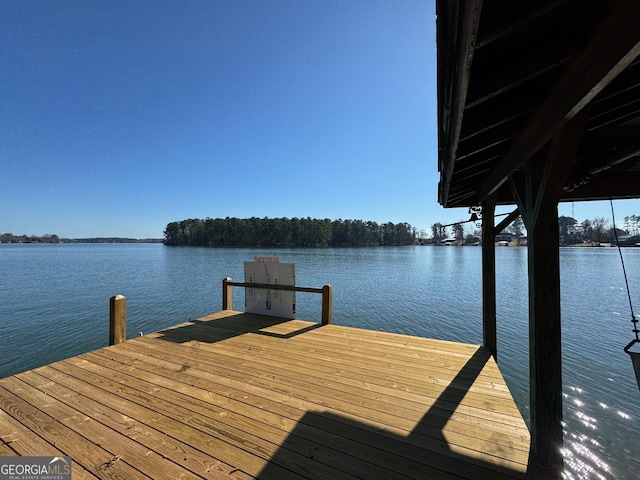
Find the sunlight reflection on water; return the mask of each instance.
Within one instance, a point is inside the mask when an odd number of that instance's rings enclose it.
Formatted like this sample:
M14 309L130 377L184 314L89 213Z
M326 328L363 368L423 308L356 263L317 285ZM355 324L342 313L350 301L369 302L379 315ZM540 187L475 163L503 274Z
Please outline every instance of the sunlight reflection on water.
M588 480L593 479L604 480L617 477L612 477L613 472L609 463L603 459L606 451L600 441L593 437L600 435L599 429L601 425L611 425L616 416L626 421L633 420L630 414L618 409L609 409L609 405L601 400L596 402L597 407L592 407L587 399L587 393L582 387L568 386L569 393L563 394L568 404L573 406L565 409L565 416L569 415L563 423L565 442L565 447L562 451L565 461L565 470L563 477L568 480ZM618 478L637 478L632 475ZM571 430L566 429L568 424L573 425ZM581 424L585 429L577 428ZM631 468L628 473L632 474Z

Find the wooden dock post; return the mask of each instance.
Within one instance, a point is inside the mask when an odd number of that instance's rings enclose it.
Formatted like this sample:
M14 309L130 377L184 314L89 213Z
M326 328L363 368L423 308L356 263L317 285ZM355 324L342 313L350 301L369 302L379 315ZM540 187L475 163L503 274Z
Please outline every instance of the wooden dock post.
M332 323L332 285L324 285L322 288L322 311L321 318L323 326Z
M496 232L494 223L495 205L495 196L492 195L485 200L482 205L482 284L483 328L483 343L490 351L493 357L497 359L497 338L496 315L496 283L495 260L495 240Z
M222 310L232 310L232 287L233 287L231 283L232 281L231 277L227 277L223 279L222 302Z
M110 322L109 341L109 345L116 345L126 340L126 298L121 295L116 295L110 298Z

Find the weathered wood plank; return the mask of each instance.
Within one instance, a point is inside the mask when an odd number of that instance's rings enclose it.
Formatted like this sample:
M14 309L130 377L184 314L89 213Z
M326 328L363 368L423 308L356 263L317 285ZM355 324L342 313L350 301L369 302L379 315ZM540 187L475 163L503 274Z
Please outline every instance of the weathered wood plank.
M158 368L163 368L163 375L167 375L182 381L186 381L184 373L194 376L201 375L206 378L202 373L209 371L209 365L201 363L194 357L189 359L179 358L164 354L161 350L141 349L132 346L131 351L134 355L128 360L129 364L135 364L138 368L156 372ZM485 417L476 418L476 427L471 427L472 423L468 418L461 414L451 415L452 411L442 411L438 408L433 411L423 405L416 404L413 409L416 415L423 415L426 410L430 410L430 418L434 416L449 419L451 423L447 426L452 430L467 435L477 435L481 440L484 436L484 428L478 429L477 425L485 425L487 421ZM525 451L528 444L528 431L506 424L502 431L500 444L507 444L511 441L522 442L521 446ZM211 390L218 388L220 384L210 383L203 383L202 387ZM181 371L186 363L190 367L185 372ZM159 358L163 362L165 367L160 367ZM462 421L463 425L457 425L458 418ZM119 362L127 357L118 357ZM197 381L196 379L189 379L190 383ZM147 362L146 366L139 362ZM476 434L469 433L472 429ZM416 421L413 417L410 422ZM205 382L211 382L210 378ZM188 361L183 363L182 359ZM396 402L402 400L398 398ZM274 367L273 371L277 371Z
M125 461L109 461L116 459L117 453L90 442L58 421L11 392L4 386L6 378L1 382L0 395L0 408L38 435L49 443L58 448L92 474L99 478L111 478L115 479L124 478L150 478L130 465Z
M206 352L207 358L211 363L228 367L232 365L239 372L250 374L254 371L267 375L271 373L271 369L261 361L260 364L250 363L241 359L234 358L228 351L225 346L218 345L214 347L206 344L200 346L200 352ZM480 393L476 393L473 389L465 394L466 402L471 406L492 411L500 410L506 413L510 412L514 415L519 415L517 408L510 397L502 392L486 389ZM353 388L358 388L354 385L359 382L343 376L335 376L331 377L323 376L319 369L310 368L303 372L282 368L281 373L289 378L303 382L323 385L340 390L341 388L334 385L340 383L352 384ZM413 381L414 387L421 389L424 394L433 398L438 398L444 394L443 401L450 392L446 392L446 386L436 383L425 383L421 385ZM386 378L403 384L402 378L393 379L393 373L389 371ZM390 399L391 403L395 403L395 399ZM372 389L372 384L367 386ZM405 381L410 383L410 379Z
M504 412L491 412L484 410L476 409L467 405L455 405L456 415L463 411L472 415L476 415L480 419L489 419L492 421L503 422L511 428L515 426L523 427L522 418L518 415L507 416ZM190 353L184 353L188 356L180 358L178 361L191 366L196 365L202 365L202 369L213 373L225 375L229 367L223 363L226 359L222 358L218 364L199 363L202 361L207 362L199 348L190 349ZM153 362L157 361L157 357L163 357L162 345L145 342L153 351L148 353L156 358L149 360ZM434 398L425 397L421 398L422 408L432 406L434 402ZM249 377L240 375L241 381L246 382ZM136 349L137 345L131 345L131 349ZM231 372L226 375L231 375L237 372ZM447 416L451 413L447 411ZM140 353L145 353L144 350Z
M211 373L209 365L200 363L199 352L195 352L192 358L178 357L168 354L160 346L154 345L159 349L141 350L138 356L133 356L130 361L132 362L138 359L146 362L146 364L135 364L140 368L174 378L179 378L185 381L185 372L191 377L188 381L195 385L199 385L212 392L219 391L232 398L251 399L246 401L265 409L270 408L263 401L275 400L275 411L282 410L282 405L290 405L301 411L317 408L317 404L307 403L286 395L280 395L273 391L264 389L265 393L262 398L253 394L261 388L244 381L230 379ZM476 427L484 424L486 417L473 417L457 412L442 412L443 417L455 421L465 422ZM519 430L518 424L514 422L507 422L502 428L502 424L492 424L496 430L502 433L511 434ZM441 413L440 409L434 409L431 413L436 415ZM299 415L294 415L290 418L298 420ZM520 430L523 434L527 433L526 429ZM511 417L505 419L509 421ZM523 438L528 435L522 435Z
M9 444L7 444L2 441L0 441L0 456L15 456L16 452L10 448Z
M2 439L2 444L6 445L14 453L6 453L1 455L20 456L63 456L66 454L30 430L3 410L0 408L0 439ZM73 458L72 461L72 479L91 480L97 478L79 465Z
M305 373L309 370L315 373L336 376L363 384L378 386L389 389L388 393L404 396L406 392L415 392L418 396L434 394L434 385L440 390L445 387L460 388L471 392L513 400L506 385L496 378L485 375L485 366L476 379L471 375L454 380L459 369L434 367L433 369L406 369L385 365L381 357L369 358L369 364L359 365L351 359L362 357L357 355L333 354L316 355L307 348L301 348L288 344L262 345L258 348L253 344L238 338L217 348L215 353L231 356L232 363L236 358L246 362L259 359L263 366L275 365L301 371ZM373 370L370 365L376 365ZM208 348L204 346L200 350Z
M499 479L521 478L527 467L530 436L495 362L483 347L357 329L227 311L210 315L165 330L0 380L0 422L5 416L9 420L0 424L0 447L14 452L4 438L16 431L16 446L33 437L36 450L72 455L91 445L90 452L78 457L82 478L112 478L116 467L136 469L131 478L202 478L246 480L341 479L457 479L462 478ZM92 459L98 456L120 455L112 467L96 470Z
M434 458L434 454L439 456L441 464L443 458L446 462L443 464L451 469L455 463L455 459L447 455L446 448L446 443L430 441L432 446L437 444L437 449L434 449L429 459L431 463L439 463ZM127 370L131 372L140 372L137 364L134 369L131 365L123 363L123 358L120 357L113 360L106 359L100 360L91 354L91 360L99 362L103 366L109 366L109 363L120 372ZM330 461L332 465L344 469L359 464L354 458L350 458L348 464L341 463L339 455L334 451L325 461ZM251 431L253 435L259 435L261 439L266 437L265 429L263 425L252 424L254 425L240 427L245 431ZM382 474L382 478L393 478L396 476L388 472L382 471L382 466L380 466L365 475L368 478L378 478L378 474ZM510 468L518 468L518 465L509 464L499 459L495 459L494 467L496 468L504 463ZM366 464L363 464L354 471L356 475L360 472L367 472ZM314 451L314 459L322 459L322 454L310 448L308 451ZM472 471L478 473L478 469L482 469L482 462L478 462ZM291 442L297 446L304 444L299 437ZM224 417L226 421L233 415L225 409ZM325 443L325 447L336 447L335 441ZM245 416L250 417L251 413L244 411L246 408L239 411ZM192 410L195 402L193 398L188 403ZM526 452L523 451L521 457L522 461L526 461ZM493 470L493 478L497 478L498 473ZM89 368L96 369L94 367L84 364L85 369ZM166 391L162 393L162 398L166 397L168 394ZM271 438L267 440L277 442L280 440ZM133 388L137 382L129 382ZM158 382L154 381L149 383L157 386ZM121 384L127 381L123 379L118 382ZM209 408L212 407L208 404L202 408ZM116 378L120 378L119 374L113 374ZM351 455L354 455L353 447L351 447ZM175 385L171 385L171 390L175 389ZM403 468L409 468L406 463ZM264 412L259 416L264 417ZM254 441L259 441L254 436ZM379 456L384 459L384 454ZM367 461L373 461L369 457ZM422 466L423 472L426 466ZM479 459L481 456L476 453ZM175 403L180 403L177 399ZM112 356L114 352L110 352ZM193 370L189 367L189 371ZM520 468L523 466L520 463ZM438 478L437 476L432 478Z
M520 437L510 438L510 435L501 432L497 437L485 436L484 441L497 441L507 448L515 448L514 444L509 443L509 441L514 441L526 456L528 441L528 435L521 435ZM189 368L184 372L180 372L185 364L175 363L173 367L173 373L176 375L197 375L198 363L190 360L188 364ZM486 428L471 428L466 426L461 428L464 433L474 435L481 437L485 435ZM131 365L135 364L137 369L146 368L138 361L140 357L136 358L116 357L119 362L127 361ZM145 356L145 359L156 364L153 368L157 371L159 361L157 357L162 355L161 351L152 352L154 356ZM424 414L424 409L416 413L417 417L410 420L407 426L408 431L414 428L416 420L420 415ZM449 438L449 443L457 443L455 437L448 423L447 434L453 438ZM430 422L422 422L421 429L425 429L422 433L426 435L426 425ZM465 442L482 445L482 441L475 440L472 442ZM374 418L379 415L379 411L370 413ZM202 388L211 389L210 385L204 384ZM396 425L401 420L397 418L393 418ZM440 433L438 429L436 436ZM204 369L208 368L205 364ZM445 414L443 418L447 418ZM492 451L488 447L487 450ZM488 426L485 423L484 427Z
M494 362L480 359L463 362L449 362L449 358L435 354L430 356L430 361L423 365L410 363L412 358L409 354L405 358L394 357L392 348L387 347L375 352L365 346L361 348L354 347L346 348L335 346L336 342L332 341L324 345L317 341L311 341L298 337L291 341L283 342L279 339L262 339L258 341L249 336L238 336L214 347L219 351L236 348L250 348L250 355L280 354L284 361L302 361L306 359L316 364L326 364L339 363L339 367L360 366L370 372L372 363L376 366L376 372L388 372L395 378L405 378L419 380L422 384L426 379L424 375L427 370L432 373L435 378L443 381L459 373L462 367L466 365L478 366L481 370L478 377L478 382L473 385L476 389L483 386L493 391L484 393L509 392ZM207 349L206 343L200 346ZM470 378L476 375L465 375ZM486 384L480 383L486 379Z
M244 448L254 448L257 455L266 451L268 458L274 453L267 450L285 442L293 432L273 427L263 422L264 412L256 411L249 412L246 404L237 411L217 408L210 403L198 399L192 395L188 397L177 391L175 382L164 390L156 383L149 382L140 378L124 379L120 374L126 374L130 367L124 366L113 373L114 377L119 379L119 383L128 385L132 388L153 389L153 395L177 405L185 405L176 409L185 416L191 415L196 423L205 425L232 443L243 436L251 438L251 445L244 444ZM379 451L377 459L370 451L363 461L353 455L353 447L349 456L338 449L343 442L337 437L325 442L322 449L317 448L315 444L306 441L298 435L287 442L291 451L285 454L281 451L280 456L286 456L288 468L299 468L298 473L303 474L309 470L327 470L327 465L333 465L331 469L322 474L337 478L345 472L355 476L360 474L372 479L398 478L398 472L385 470L385 464L380 462L386 455ZM396 465L398 470L413 468L414 475L426 466L415 464L408 459L402 466ZM109 368L109 361L105 359L100 365ZM314 463L319 462L325 465L319 466ZM342 445L349 451L349 445ZM134 373L139 374L138 369L134 369ZM91 357L97 362L101 360ZM311 456L314 461L308 461ZM201 421L196 420L203 416ZM388 456L390 462L392 457Z
M278 451L279 445L259 437L252 430L246 431L211 417L204 417L191 410L180 395L173 391L131 378L126 374L103 365L77 357L51 366L62 368L77 377L100 385L100 387L138 405L144 404L163 418L171 419L178 424L180 429L189 428L191 434L196 437L190 441L195 445L205 442L214 447L216 456L230 465L234 465L253 476L258 476L268 463L274 478L339 478L352 479L356 477L340 471L328 464L288 451ZM268 461L277 453L281 455L280 461L286 463L286 468ZM104 363L108 363L108 359L103 359ZM122 369L128 368L125 364Z
M75 408L121 432L165 457L181 464L193 472L205 478L216 480L228 479L239 480L249 480L254 478L234 467L222 462L215 457L204 453L206 442L197 443L195 437L187 437L186 443L176 438L175 433L183 431L182 426L176 423L172 424L152 410L125 400L117 395L98 388L89 383L47 365L38 369L27 379L48 394L63 401L72 402Z
M415 342L411 343L407 341L403 342L382 344L370 339L368 334L358 337L357 330L345 327L337 327L337 334L333 335L336 330L336 325L316 329L290 339L292 343L304 342L309 346L328 352L336 351L371 356L377 353L386 360L397 365L405 364L409 359L414 366L424 365L431 368L440 364L453 368L460 367L468 362L470 356L477 351L478 345L464 345L464 350L460 352L449 351L438 341ZM243 332L234 325L222 322L213 328L206 324L194 324L188 328L177 329L160 332L154 335L179 343L200 342L214 343L240 336L244 336L256 330L248 324ZM502 378L497 365L493 362L486 366L498 378ZM340 329L356 330L345 335ZM353 340L349 340L348 334L353 336ZM233 322L241 325L244 321ZM263 340L255 343L261 344Z
M111 452L115 452L114 457L118 457L122 461L135 466L136 469L153 479L164 479L171 480L200 478L193 473L166 459L162 456L132 440L127 436L115 431L99 422L83 414L27 383L21 381L22 376L29 377L28 373L5 379L3 386L9 389L24 400L32 404L42 405L41 409L53 418L64 419L64 425L94 444L107 446Z

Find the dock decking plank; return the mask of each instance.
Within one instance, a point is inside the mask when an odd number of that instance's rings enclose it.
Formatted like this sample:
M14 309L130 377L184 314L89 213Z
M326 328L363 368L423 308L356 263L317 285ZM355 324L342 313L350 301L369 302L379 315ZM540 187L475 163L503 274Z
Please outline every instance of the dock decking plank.
M8 414L4 410L0 409L0 439L2 439L2 444L10 448L10 452L0 454L3 456L7 455L12 456L63 456L66 454L44 440ZM97 478L73 460L72 465L72 479L92 480Z
M152 409L165 417L170 418L192 428L205 435L217 444L217 450L222 460L243 470L252 475L257 474L264 465L277 451L280 443L269 437L256 423L252 426L258 430L252 432L250 427L243 429L225 422L214 413L209 417L193 410L193 405L186 402L184 396L175 390L167 389L131 376L131 367L92 353L68 360L83 371L102 376L104 380L113 381L122 397L134 402L145 401ZM355 478L339 471L326 464L310 460L304 456L291 454L287 451L282 453L286 458L287 468L296 473L297 477L316 478L322 472L330 478Z
M51 417L22 398L14 394L4 386L6 378L0 382L0 408L31 430L35 434L57 447L92 474L99 478L115 479L122 478L150 478L124 461L109 461L116 459L116 454L89 441L64 425L62 421Z
M125 348L142 356L153 357L146 360L158 363L160 358L165 358L165 350L160 343L155 342L137 341L128 342ZM199 364L200 371L209 371L210 367L203 363L204 359L202 355L201 349L189 348L182 348L180 357L174 357L170 358L179 366L173 365L168 367L174 369L183 368L183 365L189 365L189 369ZM407 403L406 407L411 410L415 410L423 413L425 407L433 406L433 401L426 401L424 395L420 395L415 393L399 389L391 389L392 395L398 394L398 399L407 399L414 403L412 405ZM477 415L481 418L468 417L455 411L453 417L448 410L444 414L454 422L458 420L468 424L476 424L486 422L486 415L484 411L479 411ZM515 435L518 429L514 422L507 422L503 429L503 433L513 435ZM528 435L528 431L520 426L521 432L521 437ZM369 390L376 388L374 384L368 383ZM395 402L397 398L393 397L390 401ZM505 416L505 420L512 419Z
M442 372L448 377L452 369L459 369L470 361L468 356L465 363L458 358L438 353L432 354L418 362L412 352L406 351L403 355L398 355L398 350L405 347L380 347L375 350L368 345L362 342L367 348L346 347L338 342L326 333L341 327L331 326L327 328L321 328L308 332L303 336L291 338L293 345L275 343L280 347L298 350L307 356L312 352L321 352L325 359L329 360L342 359L349 361L357 360L358 357L380 359L380 367L392 369L395 374L404 374L410 377L414 375L424 375L424 367L429 365L430 371ZM173 330L169 333L155 334L156 338L160 336L165 339L171 336L184 339L184 345L196 342L216 344L216 337L208 335L219 329L213 329L209 326L195 324L186 331ZM496 365L490 363L484 365L482 374L483 379L495 380L487 383L486 387L496 391L497 382L501 391L508 392L503 379ZM241 344L247 344L255 348L256 342L249 333L245 335L231 336L225 340L224 345ZM260 339L258 352L268 349L269 345L282 340L268 336ZM477 390L478 386L474 384L473 388ZM407 360L413 362L407 365Z
M214 354L219 353L231 356L241 356L245 360L255 361L257 356L261 361L275 360L280 363L288 363L300 368L311 367L315 371L335 372L342 369L358 381L379 384L395 385L405 390L416 389L432 389L436 398L449 386L461 388L473 395L477 392L481 398L488 396L498 399L505 399L504 406L512 406L512 398L502 378L490 377L485 373L487 369L478 363L478 368L482 368L479 377L471 379L469 375L456 381L451 382L451 372L460 370L461 366L432 368L426 377L424 369L420 372L416 371L400 370L397 366L383 361L389 356L387 351L374 355L371 351L365 354L354 351L332 351L330 345L324 348L324 359L313 355L308 344L302 344L296 339L288 339L287 343L279 339L269 338L260 340L260 349L256 351L255 344L249 337L236 337L225 341L223 345L218 344L212 345L201 343L200 348L207 350ZM366 366L352 365L353 360L359 357L367 357L371 363ZM402 363L406 366L406 357Z
M471 399L475 396L478 400L476 409L472 402L465 402L465 408L471 407L471 411L477 411L477 415L484 419L488 415L494 415L495 420L499 421L498 417L503 417L504 421L514 427L519 424L523 434L527 435L528 433L522 423L520 414L512 400L505 399L502 393L498 393L497 402L503 405L492 410L486 408L487 400L494 400L493 396L488 392L484 395L478 396L470 393L465 393L465 398ZM401 376L395 383L399 388L393 388L391 382L392 372L384 369L376 369L377 380L365 382L368 389L375 389L377 384L391 388L386 392L394 392L407 400L410 396L410 387L405 384ZM224 354L228 347L215 347L205 344L201 344L194 348L183 349L187 359L191 360L203 357L203 350L210 350L214 347L213 353L207 352L207 359L219 358L220 368L227 368L236 359L225 357L216 357L216 355ZM360 374L368 375L369 370L364 374L362 369L354 371L350 366L334 361L331 364L334 369L338 368L342 371L350 373L334 377L333 381L348 382L352 379L362 384ZM426 389L435 387L417 385L416 389L420 389L420 401L427 406L441 396L444 387L436 387L429 396ZM150 348L159 348L160 342L154 347L151 339L144 339ZM314 367L309 366L314 376L323 369L319 367ZM298 353L292 351L291 358L304 358L302 352ZM255 361L255 356L262 361L262 356L258 353L247 359ZM253 355L253 348L245 351L245 355ZM424 404L415 407L419 410L424 410ZM136 348L137 342L131 342L131 348ZM446 398L442 397L440 404L443 405ZM515 419L515 422L508 419L505 415ZM507 402L501 402L503 398ZM451 371L448 375L453 376ZM387 385L382 384L386 381ZM453 408L458 404L454 404Z
M518 436L518 429L511 426L506 426L500 433L499 443L511 447L520 448L525 452L528 447L526 433L522 428ZM394 395L387 400L390 405L401 405L408 410L413 410L422 415L425 409L424 403L417 403L416 395L407 392L394 392ZM156 362L158 358L163 358L164 353L157 344L158 350L148 349L141 348L139 341L132 342L127 345L127 349L145 356L149 362ZM477 425L484 423L485 419L484 411L478 414L482 419L482 423L478 418L476 421L476 427L471 427L468 421L464 422L460 427L460 433L468 434L468 430L474 428L478 431L473 435L480 439L488 439L482 436L483 429L479 429ZM208 370L211 366L199 362L199 358L195 355L190 357L180 357L181 361L184 365L188 364L191 371L195 367L202 371ZM448 412L444 412L442 415L451 420L447 427L456 432L457 423L456 419ZM410 402L403 402L403 396L410 398L415 405L408 406ZM277 371L275 363L269 371ZM312 383L315 383L314 377L311 376L311 372L307 372L312 380ZM151 346L150 342L145 342L146 348ZM182 365L177 365L173 368L180 368ZM461 414L455 414L458 418L462 416ZM510 441L516 442L511 445Z
M325 472L338 479L343 471L355 476L362 475L366 478L384 480L382 479L402 478L398 474L413 467L413 475L428 467L417 464L408 459L401 464L395 461L394 470L384 470L395 458L380 451L367 451L363 462L360 458L348 455L349 446L338 435L326 440L320 449L317 444L306 440L299 430L294 434L295 423L288 429L271 425L264 421L269 412L253 409L247 404L239 404L233 409L215 407L211 402L198 399L193 393L195 387L182 383L185 393L179 391L180 387L174 381L169 383L168 391L158 390L157 396L182 406L193 414L205 417L208 424L222 431L228 430L234 432L234 436L253 437L253 442L268 447L281 445L291 434L296 435L289 444L291 454L286 463L291 468L300 463L299 473L324 469L315 462L334 466L338 471ZM162 388L157 376L149 375L136 375L137 380ZM110 362L98 359L96 354L89 359L107 367ZM315 440L322 436L327 436L325 432L315 431ZM118 362L122 361L122 356L112 359ZM362 457L364 449L360 448L358 452ZM134 373L139 373L140 369L136 368ZM312 457L314 462L307 461ZM114 352L108 352L110 357ZM244 448L250 448L246 443ZM261 453L256 449L256 455Z
M80 478L229 478L237 480L340 479L501 479L522 478L527 466L529 434L497 366L482 347L391 333L223 311L136 339L0 380L0 422L0 454L70 454ZM119 459L108 468L103 467L110 458Z
M103 421L115 424L114 429L125 429L127 435L181 465L204 478L218 480L222 479L247 480L254 478L232 466L224 463L212 456L205 453L206 442L198 442L196 436L184 438L189 444L179 440L173 436L176 431L183 433L182 425L164 418L143 406L128 401L119 396L92 386L82 380L47 365L34 371L44 379L45 383L39 386L49 394L57 397L66 396L68 392L79 393L73 397L76 408L86 414L98 417ZM196 444L198 448L191 446Z
M135 363L138 378L145 378L151 382L159 384L164 383L193 397L190 403L202 399L207 401L205 408L210 410L214 407L222 409L226 417L230 417L235 413L241 413L247 417L256 418L274 428L280 429L287 434L291 434L294 427L298 428L298 435L305 435L304 422L300 422L305 412L300 410L291 417L285 417L280 414L272 412L262 406L257 407L247 402L240 402L228 398L215 401L213 391L208 389L215 386L207 382L198 382L196 378L189 380L189 373L197 371L197 367L192 365L186 372L180 372L178 363L175 370L164 370L165 382L158 378L152 379L151 375L139 375L145 367L136 361L140 358L131 360ZM393 438L387 438L377 442L359 442L358 454L380 468L387 468L390 464L394 465L393 470L401 473L413 469L413 476L419 472L424 473L429 470L429 465L415 460L420 458L418 454L420 450L412 447L405 442L394 444ZM353 442L358 441L358 436L364 437L361 431L354 435L357 429L349 428L344 425L336 432L335 423L329 428L323 428L316 425L310 425L315 442L321 439L324 446L336 450L348 452ZM393 478L393 473L385 472L382 478ZM335 464L338 458L335 452L331 455L331 460ZM379 472L369 474L366 478L376 478ZM439 472L435 471L431 473L432 478L438 478ZM353 466L355 459L350 459L349 467ZM283 411L282 404L278 404L277 410ZM416 453L415 459L406 451ZM395 458L402 459L402 463L398 464ZM182 385L176 384L173 379L179 380ZM365 468L359 468L359 472L366 472ZM157 366L153 366L153 371L158 372ZM123 361L124 357L117 357L118 361ZM199 383L203 388L193 386ZM327 435L327 430L332 435ZM348 430L349 434L343 432Z
M195 375L200 371L205 371L199 369L199 365L191 359L186 363L178 362L173 365L173 369L169 369L164 374L186 381L185 377L189 375ZM139 361L145 360L154 363L153 370L157 372L157 367L159 363L158 358L141 354L137 357L128 358L126 357L117 357L119 361L135 362L136 369L145 368ZM499 441L502 445L495 447L499 450L506 448L514 448L510 445L505 446L505 434L500 434ZM139 342L129 342L128 348L134 351L138 349L133 345ZM521 457L522 461L526 461L526 451L523 446L522 456ZM171 356L158 350L157 355L160 357ZM482 446L482 441L474 441L473 444L478 445L479 450ZM400 434L404 436L410 433L410 428L408 428ZM188 364L189 368L185 372L181 372L183 366ZM422 442L420 448L425 448L425 442ZM378 423L378 427L388 428ZM320 404L315 403L316 407L321 408ZM441 445L441 448L446 448L446 445ZM438 451L432 447L432 452ZM408 442L404 442L405 449ZM471 443L467 439L466 444ZM167 363L163 359L162 363ZM103 354L107 355L106 350ZM202 387L207 388L206 384ZM203 368L207 368L206 364ZM415 421L411 423L414 425Z
M87 384L95 385L99 390L98 395L111 394L107 401L112 401L114 396L124 401L123 409L127 415L198 449L227 465L227 472L233 473L239 470L255 477L265 466L264 459L225 441L221 433L208 431L206 425L194 425L194 416L172 403L162 401L146 392L127 386L127 376L80 358L74 358L51 365L52 367ZM288 479L301 478L284 469L270 476L275 480L279 478Z
M52 417L63 419L66 426L92 443L108 448L110 452L116 452L112 458L116 458L131 465L144 474L155 480L163 479L172 480L198 478L195 474L164 458L152 450L144 447L127 436L110 428L78 411L28 383L23 381L24 378L30 378L30 371L6 380L4 386L20 394L21 398L33 404L43 405L43 411Z
M318 370L309 369L316 381L304 381L310 377L290 370L278 369L281 374L281 381L283 385L290 385L294 389L300 388L305 389L304 383L312 383L315 390L328 397L336 395L343 397L347 396L352 401L373 403L369 407L376 410L388 411L388 405L383 405L382 402L369 399L365 396L361 397L353 397L350 391L344 396L339 388L335 388L336 383L348 382L349 378L337 378L325 379L319 378ZM232 369L240 375L249 375L255 378L274 378L272 371L258 363L249 364L245 361L233 361L233 355L224 356L217 352L210 352L207 358L217 359L222 368ZM501 398L485 397L480 396L474 401L473 395L467 394L469 400L468 405L483 411L479 416L486 416L485 411L495 412L508 409L508 413L519 414L513 403L501 402ZM431 398L439 398L443 392L443 388L438 388ZM206 350L209 346L203 345L200 350ZM391 401L393 409L394 401Z

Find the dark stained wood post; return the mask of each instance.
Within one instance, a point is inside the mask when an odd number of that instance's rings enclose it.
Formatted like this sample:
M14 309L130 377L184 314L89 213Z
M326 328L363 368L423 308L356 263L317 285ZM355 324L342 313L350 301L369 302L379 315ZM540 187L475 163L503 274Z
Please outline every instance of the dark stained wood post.
M527 227L528 243L529 300L530 395L531 409L531 446L529 467L533 478L542 478L557 479L561 478L563 460L561 450L563 443L563 430L561 424L563 416L561 346L561 325L558 216L556 204L541 209L532 228Z
M332 323L332 285L324 285L322 288L322 317L321 315L322 324L326 325Z
M121 295L117 295L110 298L110 322L109 341L109 345L116 345L126 340L126 298Z
M546 159L539 155L529 159L525 165L524 183L516 180L511 183L527 232L529 295L529 345L531 444L529 460L528 478L558 480L563 478L564 463L562 454L563 442L562 350L561 345L561 316L558 203L584 130L588 113L585 108L551 139Z
M223 281L222 296L222 310L232 310L232 285L229 283L233 281L230 277L226 277Z
M489 196L482 205L482 287L483 309L483 345L488 348L492 355L497 358L496 303L496 285L495 262L495 236L496 234L494 224L495 200L495 196Z

